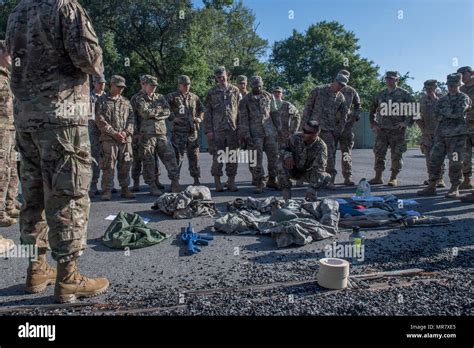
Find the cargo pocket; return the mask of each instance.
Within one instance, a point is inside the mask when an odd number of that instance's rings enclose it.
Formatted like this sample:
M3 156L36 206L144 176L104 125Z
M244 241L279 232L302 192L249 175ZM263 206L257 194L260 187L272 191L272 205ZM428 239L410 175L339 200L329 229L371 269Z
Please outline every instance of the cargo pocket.
M77 148L67 140L58 138L57 149L55 149L58 153L58 159L52 181L53 187L53 191L55 195L65 195L75 197L82 197L87 195L92 177L92 162L90 153L81 148Z

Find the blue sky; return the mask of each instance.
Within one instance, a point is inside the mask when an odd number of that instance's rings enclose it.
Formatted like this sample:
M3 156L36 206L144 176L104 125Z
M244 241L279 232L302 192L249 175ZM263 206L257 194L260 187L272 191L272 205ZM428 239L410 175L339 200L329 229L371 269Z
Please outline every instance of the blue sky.
M259 26L257 31L259 35L271 43L289 37L294 29L303 33L311 24L324 20L328 21L335 20L343 24L346 29L354 32L359 41L361 56L373 61L379 66L381 74L387 70L397 70L401 73L409 72L414 79L408 82L415 90L420 90L425 80L433 78L444 81L448 74L458 69L452 65L457 62L458 66L474 65L474 0L244 0L243 3L254 11ZM289 10L294 11L294 19L288 19ZM399 11L403 11L403 19L399 19Z

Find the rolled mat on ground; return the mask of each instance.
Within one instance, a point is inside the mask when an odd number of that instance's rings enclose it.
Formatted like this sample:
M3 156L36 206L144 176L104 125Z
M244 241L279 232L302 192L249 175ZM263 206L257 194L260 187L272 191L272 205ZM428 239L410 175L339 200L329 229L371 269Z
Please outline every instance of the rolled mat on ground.
M134 249L141 248L157 244L169 237L169 235L146 226L144 221L138 214L128 213L121 211L112 222L107 229L101 241L108 247L116 249L122 249L127 248Z
M209 188L205 186L193 186L189 186L183 191L179 193L167 193L157 198L152 207L153 210L158 210L176 219L187 219L202 216L207 216L211 217L217 214L217 211L215 207L215 203L212 199Z
M325 239L336 235L338 231L339 213L339 203L332 199L324 199L313 202L307 202L303 200L280 200L274 197L259 200L250 197L246 200L238 199L228 204L228 210L226 214L216 219L214 226L215 231L230 234L258 234L271 235L275 240L279 248L294 245L304 245L314 241Z

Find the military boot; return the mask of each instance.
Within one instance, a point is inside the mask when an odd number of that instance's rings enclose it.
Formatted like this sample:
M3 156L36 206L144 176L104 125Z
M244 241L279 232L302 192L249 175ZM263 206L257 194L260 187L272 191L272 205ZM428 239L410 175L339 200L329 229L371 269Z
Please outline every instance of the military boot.
M117 190L114 186L111 191L112 195L113 194L117 193Z
M224 191L221 181L221 177L219 176L215 176L214 178L215 184L215 188L216 192L222 192Z
M12 218L4 211L5 212L0 212L0 227L8 227L13 225L17 223L17 220L13 218Z
M92 183L89 190L89 196L92 197L98 195L99 195L100 192L99 191L96 183Z
M464 190L468 190L473 189L473 186L472 186L470 177L467 177L465 176L463 181L459 188L459 189Z
M158 175L156 178L156 185L158 189L163 190L165 189L165 186L160 182L159 177Z
M460 201L466 203L474 203L474 192L473 190L470 194L460 197Z
M459 183L455 184L452 184L450 189L446 195L444 196L447 198L458 198L460 197L459 193L459 189L460 185Z
M40 250L37 261L30 260L29 266L27 272L25 291L32 294L40 293L44 291L48 285L54 285L56 281L57 273L56 268L49 265L46 259L46 250Z
M156 183L152 183L154 184L150 185L150 195L154 196L158 196L156 197L163 195L163 192L157 187Z
M443 179L441 179L437 182L436 187L438 188L442 188L446 187L446 185Z
M7 207L5 211L6 211L7 215L11 218L15 219L19 217L20 215L20 210L16 209L14 205L12 206Z
M353 181L351 176L347 176L349 177L345 177L344 184L346 186L355 186L355 182Z
M201 185L199 178L200 177L193 177L194 181L194 184L193 185L197 186Z
M369 184L372 185L380 185L384 184L384 182L382 176L383 172L381 171L376 171L376 174L374 178L370 180L369 179Z
M282 191L282 196L284 200L288 200L292 198L291 188L283 188Z
M236 192L239 191L235 183L235 176L231 176L229 177L228 178L227 185L227 189L232 192Z
M139 180L134 180L133 186L131 191L136 192L140 192L140 184Z
M392 172L391 176L387 185L393 187L398 186L397 176L398 175Z
M121 192L121 196L122 198L131 199L136 198L135 194L130 191L128 187L122 187Z
M436 196L436 182L434 181L429 181L427 187L421 190L417 191L417 195L420 196Z
M173 179L171 182L171 192L176 193L180 193L181 191L181 190L180 186L179 181L178 179Z
M263 180L263 178L259 180L257 180L257 184L255 189L254 192L256 194L262 194L264 190L265 184Z
M111 199L112 194L110 190L103 190L101 196L101 200L104 201L110 201Z
M73 260L68 262L58 263L58 269L56 283L54 291L54 298L59 303L73 303L77 298L86 297L92 297L103 293L108 289L109 281L105 278L90 279L80 274L77 269L76 260Z
M266 185L266 187L275 189L276 190L280 190L280 187L277 181L276 177L274 177L270 176L268 181Z

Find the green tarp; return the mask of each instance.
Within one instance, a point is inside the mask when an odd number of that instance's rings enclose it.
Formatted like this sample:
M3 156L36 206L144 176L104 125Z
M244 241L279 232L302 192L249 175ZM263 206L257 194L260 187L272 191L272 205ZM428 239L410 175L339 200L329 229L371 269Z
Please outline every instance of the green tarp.
M141 248L157 244L169 237L169 235L154 229L147 227L144 221L138 214L128 213L121 211L112 222L106 231L102 239L103 243L110 248L119 249L123 249L127 248L134 249Z

